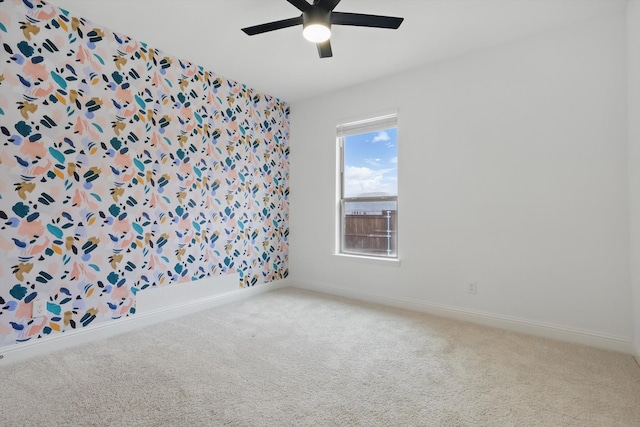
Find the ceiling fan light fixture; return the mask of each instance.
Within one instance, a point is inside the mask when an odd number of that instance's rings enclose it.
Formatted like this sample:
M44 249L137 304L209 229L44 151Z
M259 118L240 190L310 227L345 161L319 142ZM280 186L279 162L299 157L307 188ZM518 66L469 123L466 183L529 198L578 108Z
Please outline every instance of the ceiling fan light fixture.
M304 38L311 42L316 43L320 43L324 42L329 39L331 35L331 31L329 27L326 23L318 22L304 24L303 33Z

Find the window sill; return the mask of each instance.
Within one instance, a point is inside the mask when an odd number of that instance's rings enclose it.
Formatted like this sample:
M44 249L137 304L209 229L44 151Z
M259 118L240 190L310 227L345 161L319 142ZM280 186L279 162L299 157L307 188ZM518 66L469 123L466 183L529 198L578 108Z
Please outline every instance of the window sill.
M350 262L356 262L376 265L396 267L400 267L401 263L400 258L387 258L373 257L361 255L356 255L336 253L332 256Z

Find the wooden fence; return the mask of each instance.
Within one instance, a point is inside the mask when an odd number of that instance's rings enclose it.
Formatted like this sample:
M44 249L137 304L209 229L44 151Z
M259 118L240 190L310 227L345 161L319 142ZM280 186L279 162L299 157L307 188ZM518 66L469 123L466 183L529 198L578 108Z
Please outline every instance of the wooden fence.
M344 244L343 251L364 254L392 256L397 255L397 210L390 211L384 211L380 214L349 214L345 215L345 221Z

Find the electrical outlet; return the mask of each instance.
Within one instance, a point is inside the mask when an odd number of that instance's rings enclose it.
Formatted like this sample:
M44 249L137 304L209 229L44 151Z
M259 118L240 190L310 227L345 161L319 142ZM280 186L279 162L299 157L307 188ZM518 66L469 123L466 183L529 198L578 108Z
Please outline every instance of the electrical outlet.
M467 292L470 294L477 294L477 282L470 282L468 285Z
M33 301L32 310L32 318L42 317L46 315L46 310L47 306L46 304L46 300L35 300Z

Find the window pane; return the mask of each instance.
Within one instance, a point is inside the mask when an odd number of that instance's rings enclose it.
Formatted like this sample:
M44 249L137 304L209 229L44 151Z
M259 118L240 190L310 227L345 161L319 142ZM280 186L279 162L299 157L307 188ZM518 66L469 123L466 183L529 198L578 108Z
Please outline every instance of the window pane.
M343 223L344 227L343 238L343 252L380 256L397 256L397 200L375 201L371 200L344 201L343 208Z
M341 148L341 159L340 230L341 234L340 251L342 253L382 257L397 257L397 138L396 115L391 115L339 125L337 133Z
M383 130L346 136L344 140L343 198L358 197L397 196L397 127Z

